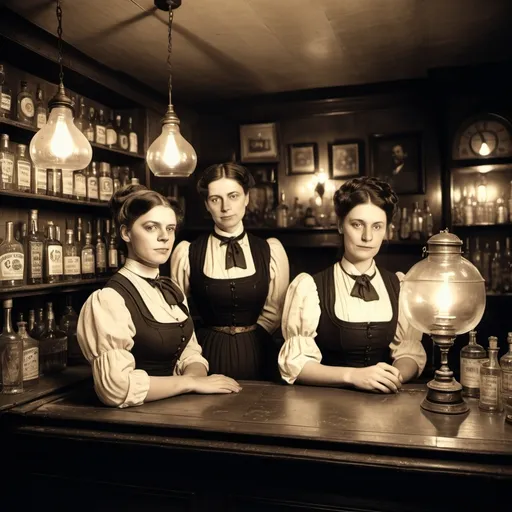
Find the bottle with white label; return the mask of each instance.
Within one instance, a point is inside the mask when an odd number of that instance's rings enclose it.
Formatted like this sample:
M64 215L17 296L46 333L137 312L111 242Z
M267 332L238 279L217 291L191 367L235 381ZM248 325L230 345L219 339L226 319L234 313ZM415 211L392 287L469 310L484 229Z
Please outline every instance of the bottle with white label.
M27 284L43 284L43 265L44 243L44 237L38 228L38 210L30 210L30 227L27 242Z
M124 130L122 126L122 119L120 114L116 115L116 126L118 137L117 139L118 143L118 148L122 150L127 151L129 150L129 140L128 135Z
M62 169L47 169L47 195L59 197L63 196L62 195Z
M508 348L508 352L502 356L500 360L500 364L502 372L502 388L503 402L512 401L512 332L508 332L507 337Z
M480 372L480 392L479 407L482 411L489 412L499 412L503 411L502 392L502 371L498 362L497 354L499 349L498 344L498 339L494 336L489 336L489 346L488 350L489 356L489 361L482 364Z
M99 117L96 122L95 129L95 141L97 144L106 145L106 129L104 115L104 111L100 109L99 112Z
M67 281L81 279L81 274L80 249L74 238L74 229L66 229L66 241L63 247L64 261L64 280Z
M87 200L91 202L99 202L99 188L98 179L97 162L93 161L90 166L86 171L87 191Z
M469 343L460 350L460 380L463 388L462 392L464 396L478 398L480 394L480 370L482 363L487 360L487 355L485 349L477 343L476 336L476 331L469 331Z
M74 170L62 170L62 196L65 198L73 198L73 194L74 176L73 178Z
M105 202L110 201L113 191L113 181L111 175L111 168L109 163L105 162L100 162L100 166L99 179L98 181L99 185L99 197L100 201Z
M18 330L18 336L22 339L23 347L23 386L24 390L37 385L39 381L39 341L31 337L30 336L27 331L27 323L23 321L17 322Z
M11 116L12 95L12 91L5 82L5 70L3 64L0 64L0 118L10 118Z
M81 251L81 274L83 279L93 279L95 276L95 249L91 242L92 238L91 233L86 233L85 238L85 243Z
M18 144L17 147L16 168L17 186L18 190L24 192L31 192L32 166L31 162L27 156L27 146L23 144Z
M87 198L87 183L86 176L83 170L78 170L73 172L73 195L74 199L80 200L85 202Z
M54 283L62 281L63 275L63 250L61 242L55 238L55 227L53 221L48 221L47 228L48 233L45 245L44 264L44 279L46 283Z
M137 133L133 130L133 122L132 117L129 117L128 122L128 128L129 148L129 152L134 153L138 153L138 137Z
M5 394L15 394L23 392L23 347L22 340L13 329L11 315L13 303L12 299L7 299L3 301L4 316L3 329L0 333L0 393Z
M109 120L106 126L106 143L109 148L113 148L117 147L118 141L118 135L116 127L114 125L114 115L113 111L111 111Z
M20 90L17 97L17 120L26 124L34 125L35 111L34 101L32 93L28 90L28 83L25 81L20 81Z
M44 92L40 84L39 84L37 88L36 97L35 111L36 121L36 127L39 129L45 126L47 122L48 113L44 98Z
M89 107L89 121L88 125L84 127L84 132L83 132L89 142L95 142L95 111L93 107Z
M0 138L0 190L16 190L16 181L14 159L15 161L14 154L10 149L9 144L9 135L3 133Z
M24 273L24 257L23 246L14 237L14 232L13 221L6 222L5 239L0 245L0 285L3 287L23 285Z
M41 195L47 195L47 172L45 168L41 168L34 165L32 168L32 192Z

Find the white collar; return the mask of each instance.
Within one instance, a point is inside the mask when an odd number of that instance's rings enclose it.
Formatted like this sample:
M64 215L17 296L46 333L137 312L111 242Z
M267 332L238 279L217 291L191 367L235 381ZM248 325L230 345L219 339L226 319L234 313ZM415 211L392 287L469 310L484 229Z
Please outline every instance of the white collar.
M141 277L155 279L159 274L159 269L157 268L149 267L138 261L128 258L127 258L123 267L135 274Z
M341 265L346 272L347 273L353 275L360 275L364 274L362 273L351 263L343 257L341 261ZM372 260L372 262L369 268L363 273L371 276L375 271L376 266L375 261L376 260Z
M215 225L214 226L214 230L218 235L226 237L235 237L241 234L244 230L244 226L242 221L240 221L236 228L234 232L229 233L221 230Z

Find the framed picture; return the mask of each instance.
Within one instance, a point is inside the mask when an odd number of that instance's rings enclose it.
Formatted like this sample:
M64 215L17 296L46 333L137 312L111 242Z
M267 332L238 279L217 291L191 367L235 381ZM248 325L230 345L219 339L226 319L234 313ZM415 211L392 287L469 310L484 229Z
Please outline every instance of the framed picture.
M310 174L314 174L318 167L318 148L316 143L297 143L288 145L288 174L291 175Z
M371 150L372 170L372 175L387 181L397 194L425 194L425 182L423 161L422 132L410 132L405 133L385 135L377 134L372 136Z
M343 179L356 176L361 173L363 166L363 142L358 140L352 141L336 141L329 144L329 163L330 175L332 179Z
M240 125L241 162L273 162L278 161L277 130L275 123L265 123L263 124L258 124Z

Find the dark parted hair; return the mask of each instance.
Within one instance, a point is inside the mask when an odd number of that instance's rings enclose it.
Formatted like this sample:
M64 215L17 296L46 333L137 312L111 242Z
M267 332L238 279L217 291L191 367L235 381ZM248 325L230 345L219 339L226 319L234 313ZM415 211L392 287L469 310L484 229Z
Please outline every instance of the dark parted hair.
M122 240L120 231L123 224L130 230L136 220L156 206L167 206L175 212L178 227L182 220L182 212L178 204L175 200L168 198L157 192L149 189L141 184L131 184L117 190L112 196L110 200L109 205L116 228L117 232L118 248L127 251L126 241Z
M227 178L235 180L243 189L246 195L255 184L255 180L249 170L245 167L234 162L226 162L228 163L215 164L210 166L205 169L197 183L197 191L205 201L208 197L208 185L213 182L223 178Z
M335 211L339 221L343 222L348 213L356 206L361 204L365 204L369 202L382 209L386 213L387 224L391 223L396 212L398 201L398 196L387 182L377 178L364 176L351 179L345 182L335 193L333 198Z

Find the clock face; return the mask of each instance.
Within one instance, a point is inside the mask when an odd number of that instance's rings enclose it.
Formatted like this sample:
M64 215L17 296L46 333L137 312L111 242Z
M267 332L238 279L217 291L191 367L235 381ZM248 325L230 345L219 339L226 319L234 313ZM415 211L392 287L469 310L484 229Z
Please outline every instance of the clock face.
M459 132L455 139L453 149L453 159L459 160L464 159L483 159L506 157L512 156L512 127L509 122L498 116L490 115L486 117L466 123Z

